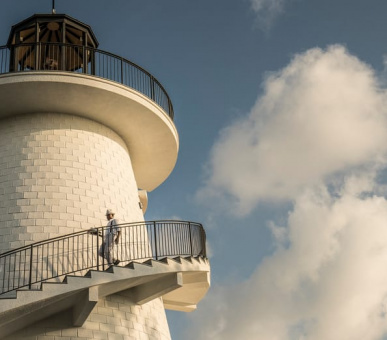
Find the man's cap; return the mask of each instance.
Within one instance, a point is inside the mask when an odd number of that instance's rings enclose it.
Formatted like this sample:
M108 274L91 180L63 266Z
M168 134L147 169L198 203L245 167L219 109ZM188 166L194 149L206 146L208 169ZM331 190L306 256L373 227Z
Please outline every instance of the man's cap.
M114 215L115 214L113 210L111 209L107 209L106 214L106 216L111 214Z

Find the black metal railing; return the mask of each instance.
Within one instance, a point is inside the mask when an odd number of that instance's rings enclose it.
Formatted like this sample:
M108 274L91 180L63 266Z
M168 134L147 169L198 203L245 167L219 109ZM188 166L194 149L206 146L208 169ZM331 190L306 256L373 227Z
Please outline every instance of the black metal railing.
M107 228L102 227L91 230L83 231L39 242L20 248L0 254L0 295L24 287L32 288L41 282L62 277L69 274L81 275L88 270L95 270L102 271L108 268L109 264L103 244L105 244ZM206 257L206 239L205 232L201 224L192 222L180 221L154 221L125 224L119 224L121 233L118 244L114 245L111 256L115 259L120 260L120 265L124 265L132 261L152 259L159 260L166 257L186 256L201 257Z
M124 85L128 87L132 88L150 98L164 110L172 120L174 117L174 113L171 101L166 91L156 78L139 66L128 60L111 53L89 47L59 43L24 43L19 45L3 46L0 47L0 74L12 72L39 71L66 71L87 74L107 79Z

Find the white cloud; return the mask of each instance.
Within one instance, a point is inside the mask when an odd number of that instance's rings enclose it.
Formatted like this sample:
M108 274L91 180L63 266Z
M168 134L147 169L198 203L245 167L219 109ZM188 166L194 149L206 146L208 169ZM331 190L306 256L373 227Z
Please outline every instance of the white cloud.
M286 200L294 198L307 187L318 185L330 176L353 169L382 163L387 144L385 91L379 88L378 81L371 68L352 56L342 46L333 46L324 51L316 48L296 56L287 67L267 78L264 84L264 94L258 99L249 116L236 122L222 131L218 140L212 150L209 165L210 175L205 184L198 194L201 199L224 200L227 196L227 203L233 202L233 211L240 214L246 214L261 200Z
M269 28L271 25L273 20L283 11L285 0L251 0L251 6L255 13L257 14L259 22L263 28Z
M237 339L250 340L380 340L387 332L387 200L383 197L385 186L376 182L379 171L385 169L386 139L386 91L379 83L372 69L350 54L342 46L333 46L325 50L313 49L295 57L288 66L265 80L264 92L249 115L223 130L212 151L208 169L210 174L205 185L198 194L201 199L218 197L225 210L247 214L261 201L290 200L293 204L286 225L279 227L269 222L277 251L264 259L247 281L231 286L213 287L209 297L204 300L200 312L194 315L194 339L229 340ZM188 332L183 338L193 339Z
M195 339L228 340L240 339L247 340L263 339L268 340L365 340L378 340L387 330L387 242L387 201L380 197L371 197L363 199L347 194L334 200L324 188L306 192L296 200L295 206L289 217L287 235L289 247L285 247L279 241L277 251L260 265L250 279L242 284L231 287L213 287L214 295L204 302L197 316L200 326L196 325Z

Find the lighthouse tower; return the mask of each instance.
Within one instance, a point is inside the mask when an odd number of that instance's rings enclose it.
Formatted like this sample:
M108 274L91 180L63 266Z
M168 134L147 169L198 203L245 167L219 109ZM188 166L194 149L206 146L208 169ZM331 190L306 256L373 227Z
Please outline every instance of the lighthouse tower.
M92 339L122 340L127 339L171 339L164 310L192 311L208 290L210 267L206 256L205 233L201 224L187 221L144 221L144 215L147 205L147 192L157 188L172 172L177 158L179 142L175 125L173 106L165 89L150 73L125 58L98 49L98 40L89 26L67 15L53 13L33 15L12 27L7 44L0 48L0 339L49 340ZM107 208L114 210L119 221L120 236L112 250L120 263L110 264L103 255L107 232L105 213Z

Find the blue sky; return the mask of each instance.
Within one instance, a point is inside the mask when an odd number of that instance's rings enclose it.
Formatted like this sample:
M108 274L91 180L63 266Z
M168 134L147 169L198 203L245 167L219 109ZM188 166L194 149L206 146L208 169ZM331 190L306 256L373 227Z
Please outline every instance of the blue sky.
M387 149L387 117L385 60L387 55L387 2L380 0L149 0L139 1L117 0L56 0L57 13L65 13L91 26L100 43L99 48L130 59L155 75L168 91L174 104L176 125L180 136L179 159L173 172L166 182L149 194L148 220L174 218L202 222L206 228L211 257L212 288L195 312L188 314L167 312L173 339L314 340L381 340L387 333L387 210L385 173ZM0 37L5 45L12 25L36 13L50 13L51 0L5 0L0 13Z

